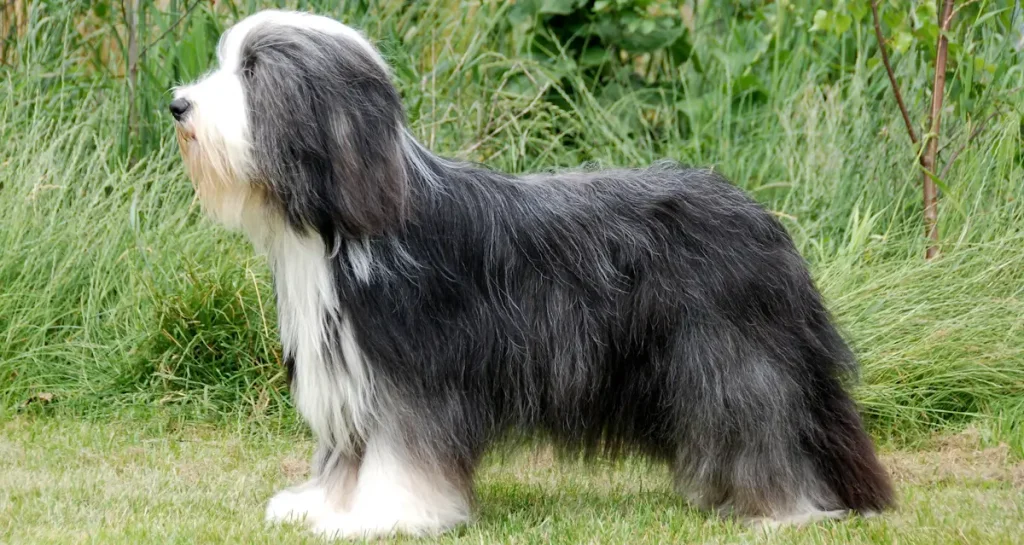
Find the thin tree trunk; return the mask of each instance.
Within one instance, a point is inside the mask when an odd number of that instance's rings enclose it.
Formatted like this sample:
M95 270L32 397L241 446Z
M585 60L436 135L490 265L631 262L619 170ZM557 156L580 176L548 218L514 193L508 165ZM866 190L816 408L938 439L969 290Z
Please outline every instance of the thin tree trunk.
M0 66L5 65L6 63L6 54L5 45L8 32L8 5L5 3L0 3Z
M949 30L954 13L952 0L944 0L940 18L940 34L937 48L936 69L933 88L931 108L926 148L921 160L923 185L924 222L926 236L929 240L925 258L931 260L938 255L937 206L937 187L933 178L936 174L935 166L938 147L938 138L941 126L941 112L944 95L948 47L947 33Z
M138 126L136 96L139 55L138 32L138 0L126 0L124 11L128 35L127 40L127 81L129 89L128 133L131 140L137 135Z
M15 28L16 36L20 36L24 34L25 28L25 21L26 7L23 0L15 0L14 5Z
M26 20L26 7L23 0L15 0L12 2L0 2L0 37L0 65L7 65L7 56L11 51L7 49L6 44L9 38L16 42L18 37L24 35Z

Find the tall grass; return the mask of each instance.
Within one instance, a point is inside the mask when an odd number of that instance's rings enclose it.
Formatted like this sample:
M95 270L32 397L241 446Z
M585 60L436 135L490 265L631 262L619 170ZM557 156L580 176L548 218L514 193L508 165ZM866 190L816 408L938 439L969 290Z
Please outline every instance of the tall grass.
M720 169L781 217L810 261L821 287L864 363L858 395L877 435L903 441L998 415L997 429L1016 434L1024 415L1024 234L1021 93L1024 71L1011 67L990 83L987 97L1005 110L960 156L946 180L940 212L943 258L924 263L917 167L867 32L840 39L808 34L809 21L793 16L767 21L726 17L712 6L701 11L693 34L696 59L671 69L671 85L639 90L594 88L563 53L544 58L523 54L527 36L505 22L505 2L347 3L343 10L307 3L292 5L342 17L376 39L392 63L414 132L434 150L515 171L579 166L583 162L637 166L665 157ZM4 410L55 410L96 417L129 407L171 407L195 416L289 414L277 343L273 296L264 261L239 236L221 231L201 217L178 159L164 110L170 86L189 80L209 67L219 31L257 7L255 2L171 2L139 2L139 62L134 86L127 85L125 26L115 5L29 1L20 27L6 18L5 64L0 69L0 407ZM895 59L905 93L919 112L929 86L928 67L914 56ZM965 142L976 115L953 108L943 116L951 151ZM977 55L1015 67L1020 58L994 34L977 42ZM757 78L756 92L738 90L737 70Z

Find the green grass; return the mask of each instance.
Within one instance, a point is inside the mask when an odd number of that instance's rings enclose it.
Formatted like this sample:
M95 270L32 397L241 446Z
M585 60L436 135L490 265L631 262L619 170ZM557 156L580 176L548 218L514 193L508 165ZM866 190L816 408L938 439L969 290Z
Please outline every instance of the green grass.
M1019 454L1024 385L1024 199L1020 95L1012 91L1024 78L997 31L983 31L973 44L975 54L1007 68L982 91L976 102L1003 111L960 156L944 182L940 216L943 258L924 263L917 169L870 38L860 29L844 38L808 34L798 15L772 22L706 10L694 38L696 58L671 70L671 86L629 91L589 88L570 60L556 51L548 60L524 53L525 37L506 25L498 2L464 10L447 0L434 0L403 11L390 1L365 10L354 3L344 17L378 40L393 64L414 132L440 153L485 161L496 168L519 171L576 166L587 160L609 165L642 165L664 156L721 170L780 216L809 260L821 287L863 361L863 380L857 392L875 435L905 444L982 418L995 440L1009 441ZM207 68L218 30L255 7L241 3L214 13L204 4L169 29L179 12L144 8L151 43L134 93L124 86L116 51L96 61L99 37L78 32L82 19L123 32L121 26L67 3L35 2L25 36L12 44L18 59L0 69L0 408L96 417L150 406L212 420L239 413L258 418L292 420L282 376L272 292L264 260L242 239L203 219L181 167L164 109L169 87ZM927 63L913 55L895 56L896 67L912 109L921 110L930 85ZM964 143L978 113L951 106L944 118L945 157ZM740 59L761 84L760 93L735 94L733 73ZM773 39L762 56L743 55L759 36ZM137 101L138 128L126 125L129 98ZM42 394L52 402L31 403Z
M564 52L528 55L529 36L508 24L503 4L428 0L400 10L400 2L348 2L342 11L314 1L298 4L344 17L379 42L392 64L414 133L436 151L516 172L577 166L584 162L636 167L664 157L719 169L778 215L791 232L864 366L857 394L872 432L887 449L926 448L939 436L973 429L976 447L1007 449L1008 459L995 465L1008 472L1024 454L1024 106L1022 62L995 16L964 48L998 69L952 101L943 116L942 157L948 159L989 111L1002 111L961 154L941 184L941 258L924 263L918 170L866 21L842 37L807 32L816 3L797 0L786 16L772 16L779 2L741 16L704 2L693 35L695 58L663 71L653 87L630 89L627 77L596 87ZM280 461L301 459L308 448L290 404L281 369L273 295L265 262L243 239L203 219L182 168L164 110L169 88L206 70L219 32L261 2L204 2L183 17L184 3L173 0L160 10L143 1L141 42L147 45L134 91L125 86L120 13L77 2L33 1L23 31L6 41L0 69L0 425L4 425L0 478L0 521L9 541L190 541L305 540L298 530L260 528L261 503L287 479ZM741 531L686 510L665 492L660 472L627 466L599 469L534 467L519 459L483 472L481 523L456 535L470 541L669 541L741 542ZM924 481L911 477L900 487L905 509L880 521L850 521L776 538L780 542L1013 542L1009 524L1022 519L1011 482ZM926 57L895 53L894 64L917 125L923 126L931 74ZM962 81L964 67L956 67L949 81Z
M280 488L303 480L313 443L300 436L257 428L184 424L165 419L122 420L94 423L64 420L19 418L4 425L0 437L0 543L280 543L321 543L300 526L266 526L261 519L266 500ZM1024 463L1009 464L1005 448L975 452L970 445L948 444L935 451L886 453L884 459L898 478L900 508L881 517L836 521L763 536L740 524L690 509L671 493L666 470L632 461L589 465L555 461L545 449L532 449L491 456L479 474L477 520L437 539L397 538L399 543L740 543L817 544L891 543L931 545L940 543L1017 544L1024 529Z

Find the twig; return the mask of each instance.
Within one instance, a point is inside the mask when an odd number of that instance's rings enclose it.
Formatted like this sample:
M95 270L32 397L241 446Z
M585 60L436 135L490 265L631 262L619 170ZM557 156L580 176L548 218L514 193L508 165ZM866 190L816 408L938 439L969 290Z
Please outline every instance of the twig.
M880 24L877 6L877 0L872 0L870 3L873 17L875 33L884 66L885 66L892 89L907 129L910 138L915 147L919 141L916 132L915 132L890 62Z
M976 3L980 0L968 0L959 6L953 11L954 15L958 12L971 5L972 4ZM941 18L939 21L941 27Z
M175 22L171 25L158 37L149 44L144 47L139 55L140 58L144 58L146 54L151 48L155 46L165 38L181 24L201 2L201 0L196 0L183 12Z
M938 141L941 124L941 111L944 94L948 48L947 34L954 14L953 0L944 0L942 11L940 31L937 49L936 68L932 96L931 112L929 123L930 128L926 144L926 149L921 162L922 169L925 233L930 242L926 250L926 259L930 260L938 255L937 208L937 187L933 177L938 147Z
M939 179L944 180L954 162L959 156L980 134L991 120L1004 112L1001 110L997 110L985 118L971 133L966 141L957 149L953 153L946 162L939 174Z

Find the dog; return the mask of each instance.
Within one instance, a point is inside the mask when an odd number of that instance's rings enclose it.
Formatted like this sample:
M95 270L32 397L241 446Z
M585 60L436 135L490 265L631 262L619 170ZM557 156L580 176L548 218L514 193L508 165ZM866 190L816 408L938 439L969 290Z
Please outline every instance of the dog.
M536 434L580 455L638 454L669 464L677 491L694 506L748 520L787 523L882 511L893 503L893 490L846 386L858 369L788 233L772 215L717 173L663 162L642 169L584 170L516 176L437 156L418 142L406 127L403 107L385 59L363 34L331 18L297 12L263 11L237 22L218 41L216 69L195 83L175 89L169 106L184 162L204 211L220 224L242 231L269 260L274 280L281 339L294 403L318 439L309 481L276 494L266 506L269 521L303 521L320 535L343 538L442 532L471 519L473 473L488 446L511 434Z

